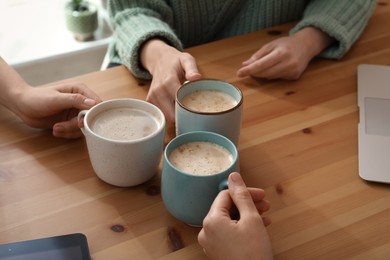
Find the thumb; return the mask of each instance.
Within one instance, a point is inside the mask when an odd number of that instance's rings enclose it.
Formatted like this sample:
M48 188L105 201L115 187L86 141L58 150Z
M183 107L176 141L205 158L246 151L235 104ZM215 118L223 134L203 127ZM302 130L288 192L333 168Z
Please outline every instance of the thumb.
M84 95L77 93L63 93L57 97L55 102L57 103L57 106L61 107L64 109L72 108L76 108L81 110L84 109L88 109L97 104L97 101L90 98L84 96Z
M202 77L200 73L193 71L189 72L186 72L186 80L192 81L201 79Z
M194 57L188 54L187 56L186 54L186 58L182 59L181 63L185 74L185 80L192 81L200 79L202 77L197 67L196 61Z
M240 174L236 172L234 172L230 174L229 179L229 192L232 199L239 212L240 216L241 219L246 217L246 215L251 214L254 212L258 213L257 209L253 201L252 197L243 180Z

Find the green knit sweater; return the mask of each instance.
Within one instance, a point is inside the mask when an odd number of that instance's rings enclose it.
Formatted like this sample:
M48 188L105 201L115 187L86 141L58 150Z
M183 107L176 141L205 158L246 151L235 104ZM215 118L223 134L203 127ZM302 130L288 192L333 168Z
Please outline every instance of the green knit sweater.
M369 19L375 6L376 0L110 0L108 7L110 21L114 29L113 39L109 47L109 57L111 62L124 64L136 77L150 80L151 76L142 66L140 62L140 48L144 42L151 38L158 37L180 50L189 47L232 36L246 33L273 26L295 21L297 22L296 26L291 30L290 35L305 27L312 26L319 28L338 41L322 52L320 56L325 58L340 59L346 53L361 34Z

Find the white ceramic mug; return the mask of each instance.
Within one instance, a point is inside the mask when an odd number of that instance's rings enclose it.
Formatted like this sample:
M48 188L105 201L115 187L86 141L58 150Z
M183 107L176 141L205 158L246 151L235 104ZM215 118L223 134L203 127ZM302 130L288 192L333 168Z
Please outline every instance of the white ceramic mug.
M203 79L184 83L178 90L176 94L176 104L175 108L176 118L176 135L194 131L206 131L218 133L228 138L236 145L238 144L240 133L242 113L243 103L243 95L239 88L227 82L213 79ZM208 96L199 101L199 103L203 103L199 109L192 108L185 104L185 99L188 94L199 91L197 92L204 91L221 92L234 100L234 104L226 109L217 111L210 110L206 111L201 111L204 107L208 107L207 100L211 92L206 92ZM215 100L211 100L210 103L216 102Z
M165 134L165 118L161 110L152 104L142 100L126 98L124 99L115 99L102 102L88 110L79 111L78 118L79 122L83 117L84 126L81 129L85 136L89 155L93 168L98 177L104 181L115 186L126 187L134 186L145 182L153 177L157 172L161 159ZM126 123L119 123L117 127L108 128L109 124L104 122L113 121L120 112ZM139 132L145 128L149 131L143 136L139 136ZM99 132L102 127L107 128L108 132L103 134ZM145 122L150 123L151 127L147 126L140 127ZM123 136L109 136L105 134L114 134L119 135L123 132ZM107 114L111 113L108 119L103 117L103 113ZM129 132L133 133L130 138L125 137Z

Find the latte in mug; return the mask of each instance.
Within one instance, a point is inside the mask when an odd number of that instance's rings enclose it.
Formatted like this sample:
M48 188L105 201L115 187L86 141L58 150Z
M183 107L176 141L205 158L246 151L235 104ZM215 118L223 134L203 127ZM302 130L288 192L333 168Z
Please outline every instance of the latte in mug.
M176 92L175 107L175 113L176 121L175 123L176 135L197 131L205 131L217 133L226 137L232 141L237 146L240 134L243 103L243 95L240 89L230 83L219 80L207 79L200 79L202 80L189 81L183 84Z
M164 146L165 130L165 118L163 113L159 108L152 104L143 100L128 98L121 98L104 101L87 110L80 111L77 117L79 121L83 120L83 126L81 130L85 137L89 156L93 169L98 177L109 184L121 187L129 187L141 184L152 178L158 171Z
M192 226L202 226L203 219L207 214L213 201L220 191L228 187L227 179L230 173L235 171L240 172L237 147L227 138L214 132L202 131L194 131L178 135L168 143L165 149L161 175L161 193L164 204L169 212L175 217L183 222Z
M237 105L237 101L231 96L227 93L217 90L196 90L184 96L181 102L184 106L192 110L200 112L220 112L228 110L235 107Z
M125 141L137 140L145 137L155 132L158 128L157 122L152 115L145 111L139 109L127 107L115 108L103 111L97 114L91 121L90 127L94 133L103 137L114 140Z
M203 141L196 141L183 144L176 148L171 152L169 156L169 160L175 168L183 172L194 175L210 175L219 173L224 171L232 165L233 161L233 155L225 148L217 144L209 142Z

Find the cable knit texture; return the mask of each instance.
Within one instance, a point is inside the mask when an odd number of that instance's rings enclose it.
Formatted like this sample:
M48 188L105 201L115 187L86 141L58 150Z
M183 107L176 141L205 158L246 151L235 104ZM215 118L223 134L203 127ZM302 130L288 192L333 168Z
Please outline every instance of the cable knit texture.
M273 26L284 24L290 22L297 22L296 26L289 33L293 34L306 26L313 26L320 29L336 39L336 43L329 47L320 54L321 58L340 59L351 47L361 34L369 19L375 6L376 0L110 0L108 6L110 21L114 29L113 39L109 47L109 61L124 64L137 78L150 79L151 75L142 66L140 62L140 50L145 42L152 38L159 38L180 50L197 45L228 37L242 34Z

